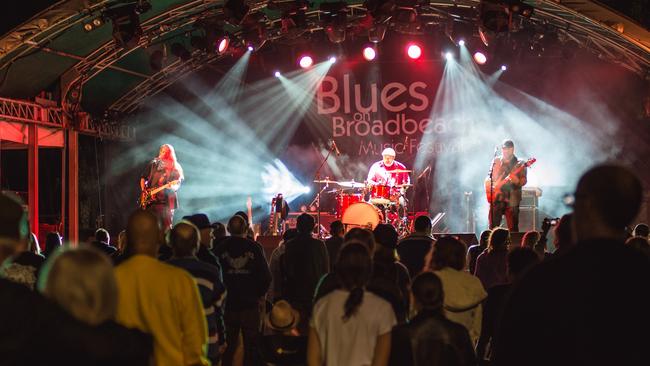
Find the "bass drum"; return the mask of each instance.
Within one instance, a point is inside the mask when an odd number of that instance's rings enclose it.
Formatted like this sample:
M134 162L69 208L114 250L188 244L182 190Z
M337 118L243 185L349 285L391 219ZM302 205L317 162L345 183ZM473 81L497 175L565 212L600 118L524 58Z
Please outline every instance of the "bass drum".
M371 204L362 202L351 204L344 213L341 220L345 228L346 232L355 227L366 228L372 230L382 221L382 213L376 207Z

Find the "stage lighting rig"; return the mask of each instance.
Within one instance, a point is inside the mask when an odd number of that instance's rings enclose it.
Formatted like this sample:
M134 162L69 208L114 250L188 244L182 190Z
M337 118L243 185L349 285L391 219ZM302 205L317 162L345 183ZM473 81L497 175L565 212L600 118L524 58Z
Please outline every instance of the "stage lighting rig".
M247 16L241 26L242 28L242 38L245 46L252 51L256 51L262 47L267 41L267 33L265 17L262 13L252 13Z
M225 21L233 25L241 25L249 13L251 7L245 4L244 0L227 0L224 5L223 11L225 16Z
M373 24L373 25L368 31L368 37L370 42L374 43L378 43L382 41L383 41L387 29L387 25L384 23L379 23L380 22Z
M130 49L138 45L139 40L143 33L140 23L139 15L151 9L151 4L147 1L139 1L122 5L105 10L103 15L110 19L113 26L112 35L115 42L118 47L122 47L126 49Z
M175 56L182 60L180 61L186 62L192 58L190 51L188 51L186 47L180 43L173 43L171 46L171 53Z
M502 33L516 30L513 22L513 16L517 15L526 18L530 18L534 12L534 8L530 5L526 4L521 0L481 0L479 7L479 23L484 32Z
M414 7L406 7L398 6L395 10L392 20L394 23L394 30L399 33L413 35L417 35L422 34L422 23L419 21L417 9Z
M347 4L344 2L337 2L333 3L320 3L321 18L321 22L328 38L333 43L342 43L346 39L347 21Z
M281 33L285 39L296 39L303 35L307 30L307 23L306 12L308 8L308 3L304 0L293 0L289 1L270 1L267 6L267 10L277 11L281 12Z

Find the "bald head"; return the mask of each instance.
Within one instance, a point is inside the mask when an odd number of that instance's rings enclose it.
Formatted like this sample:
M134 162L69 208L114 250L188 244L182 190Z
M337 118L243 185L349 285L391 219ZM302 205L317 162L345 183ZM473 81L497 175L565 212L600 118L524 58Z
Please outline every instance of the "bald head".
M158 220L151 212L147 211L138 210L131 215L128 222L126 231L127 239L127 246L131 249L134 254L144 254L156 257L160 242L161 234L160 226Z
M183 257L194 256L200 245L200 236L198 228L189 222L180 222L173 227L170 233L169 243L173 250L175 257Z
M247 231L248 231L248 227L244 218L238 215L234 215L228 222L228 232L233 236L242 237L246 237Z
M640 180L627 168L615 165L599 165L586 172L581 178L576 189L575 199L574 222L575 232L577 240L585 240L593 237L597 234L602 237L617 237L623 234L625 227L630 224L637 214L640 208L642 197L642 186Z

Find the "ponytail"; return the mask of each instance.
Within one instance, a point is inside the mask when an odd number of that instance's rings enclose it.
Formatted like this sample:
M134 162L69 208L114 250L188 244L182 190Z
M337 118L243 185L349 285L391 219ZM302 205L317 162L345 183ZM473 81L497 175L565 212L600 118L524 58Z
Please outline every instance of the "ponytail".
M361 304L363 299L364 291L362 287L357 287L352 289L349 294L344 305L345 313L343 317L343 321L347 321L351 316L355 315L358 309Z

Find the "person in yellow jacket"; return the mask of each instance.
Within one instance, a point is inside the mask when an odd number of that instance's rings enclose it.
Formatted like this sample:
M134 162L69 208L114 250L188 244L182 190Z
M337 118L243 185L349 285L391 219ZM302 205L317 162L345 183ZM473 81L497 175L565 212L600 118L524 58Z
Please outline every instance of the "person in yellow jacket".
M206 356L208 339L206 319L197 286L191 275L184 270L161 262L156 258L161 236L157 218L147 211L138 211L129 218L127 229L127 250L131 253L131 257L115 268L119 294L117 320L122 325L137 328L152 335L154 339L154 364L157 366L210 365Z

